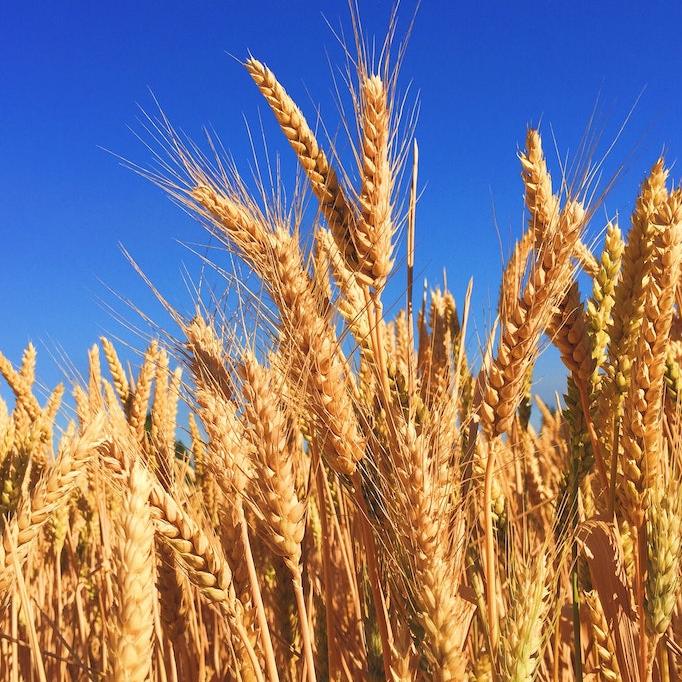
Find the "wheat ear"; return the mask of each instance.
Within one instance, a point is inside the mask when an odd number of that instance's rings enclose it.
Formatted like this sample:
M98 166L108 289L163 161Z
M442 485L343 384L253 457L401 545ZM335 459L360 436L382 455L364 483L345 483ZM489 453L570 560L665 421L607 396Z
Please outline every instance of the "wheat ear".
M401 450L396 459L396 485L391 494L398 496L393 521L399 530L412 573L408 579L408 589L419 626L424 635L422 655L432 668L435 680L459 680L464 674L466 663L455 633L461 625L463 616L457 588L457 551L451 551L448 535L453 530L446 521L444 494L448 487L442 477L436 454L429 453L429 438L425 433L417 433L414 423L404 423L399 431Z
M539 132L534 129L529 129L526 138L526 151L519 155L522 167L522 177L525 189L525 201L530 213L529 227L534 236L535 247L540 248L544 242L545 236L559 220L559 198L553 194L551 176L548 170L542 147L542 141Z
M364 77L361 86L362 128L361 158L362 162L362 184L359 196L361 218L352 224L352 236L358 255L357 275L364 284L381 290L392 267L391 253L393 232L391 199L393 180L389 156L390 128L388 94L385 86L379 76Z
M609 329L613 323L612 312L615 300L614 295L620 273L624 244L621 233L617 223L611 222L607 225L605 242L598 269L593 278L592 295L587 304L587 315L590 333L592 337L592 350L595 366L592 378L593 391L601 387L601 378L598 372L604 362L606 351L609 341Z
M583 602L586 607L587 619L592 634L594 650L597 661L597 672L600 682L618 682L621 678L616 657L613 651L613 641L596 592L590 591L583 594Z
M217 335L213 325L207 323L201 315L197 314L183 329L187 339L187 349L190 354L190 368L198 383L206 386L213 387L221 393L228 400L232 394L232 381L226 369L226 360L224 347Z
M301 545L305 529L306 503L297 497L291 451L288 445L288 417L272 398L278 392L266 369L259 364L252 353L247 353L243 359L241 369L244 381L245 405L244 409L248 425L247 435L251 441L255 454L257 505L258 511L263 515L264 537L275 554L282 556L291 574L297 605L307 671L309 682L315 682L316 676L311 636L303 591L301 563Z
M37 351L33 343L30 340L23 352L20 364L19 373L30 386L35 382L35 377L37 358Z
M0 373L5 379L14 393L18 403L26 409L30 418L34 420L38 419L41 411L40 405L31 390L31 385L25 375L15 370L9 360L0 352Z
M479 378L478 399L481 421L487 434L495 436L509 430L523 393L523 381L527 370L536 352L537 344L550 319L555 307L560 301L570 281L572 270L569 255L584 225L585 213L580 203L571 201L563 210L558 222L555 234L550 235L537 256L524 289L512 306L502 311L501 328L498 351L492 363L482 371Z
M611 378L609 399L616 402L615 408L619 410L621 398L627 391L635 345L643 314L645 280L651 266L652 237L655 230L655 216L666 201L668 196L666 181L668 173L664 166L663 159L659 159L642 185L631 219L631 226L622 256L622 267L620 279L615 289L611 323L609 327L608 368Z
M530 682L534 679L540 656L543 636L542 628L548 607L547 571L547 561L544 552L533 562L533 566L525 570L524 575L516 579L511 596L511 600L501 636L498 656L499 676L500 682Z
M278 81L272 71L256 59L249 58L244 65L270 106L282 130L295 152L301 165L306 173L313 191L318 200L322 212L341 252L354 270L357 265L357 256L350 236L349 227L352 215L335 172L324 153L318 144L313 133L300 110Z
M215 539L208 536L187 513L182 510L172 497L158 485L154 485L151 491L150 500L157 533L174 552L179 564L186 572L190 581L208 602L216 604L227 620L232 630L239 639L258 681L263 682L263 675L244 623L243 607L235 595L231 571Z
M587 332L587 322L577 283L573 282L552 317L548 326L548 333L559 350L563 361L576 380L589 390L589 383L595 367L591 344L591 338Z
M645 285L642 319L631 376L631 383L625 403L625 415L623 421L623 443L624 453L622 464L624 477L622 491L625 498L624 510L633 526L641 528L648 505L649 492L655 488L660 465L662 404L667 341L672 320L675 292L679 280L681 251L680 226L682 222L682 191L675 190L655 216L655 231L652 241L652 261L650 275Z
M113 379L114 386L121 401L124 405L127 403L130 393L130 385L125 370L113 345L110 340L105 337L101 337L100 341Z
M351 475L364 455L364 445L348 390L349 379L339 344L329 320L321 316L318 304L313 295L313 285L303 263L299 246L294 237L281 227L269 233L259 224L260 234L268 246L260 250L252 248L242 250L242 255L254 269L268 288L279 310L287 348L292 354L292 384L305 387L308 409L323 444L323 453L333 469ZM241 229L230 214L215 208L224 204L232 205L232 200L204 184L192 192L191 196L199 205L198 210L206 212L217 226L239 245L238 239Z
M659 638L667 629L679 595L680 577L680 560L682 556L682 522L680 512L680 490L671 490L668 495L663 491L659 492L648 511L647 526L647 561L646 596L645 608L647 629L650 635Z
M119 589L114 642L112 649L113 675L111 679L116 682L144 682L148 679L151 669L152 650L154 588L153 561L154 530L148 501L151 486L147 475L139 462L135 462L130 470L123 508L123 516L119 571L117 575Z
M148 405L152 387L155 370L155 365L158 355L158 348L157 344L154 340L147 349L135 385L134 389L129 399L129 408L128 417L131 428L137 439L138 444L141 445L145 443L145 428Z

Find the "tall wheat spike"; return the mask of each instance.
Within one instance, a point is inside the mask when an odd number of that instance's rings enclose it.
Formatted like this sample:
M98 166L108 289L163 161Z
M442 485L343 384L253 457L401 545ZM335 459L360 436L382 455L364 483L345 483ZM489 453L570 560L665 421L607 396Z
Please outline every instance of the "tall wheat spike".
M390 135L388 94L382 79L375 75L363 79L361 86L361 99L363 111L362 150L362 184L359 197L362 218L351 223L353 241L358 254L359 265L356 273L365 282L380 289L384 284L392 265L391 255L393 231L391 202L393 190L393 179L389 153Z
M651 273L644 286L642 318L631 375L632 379L625 405L623 432L624 456L622 462L624 477L623 491L627 498L625 511L635 527L640 527L649 504L649 495L655 485L660 468L661 452L660 426L662 417L663 378L665 371L665 348L672 320L675 291L678 285L680 266L680 224L682 220L682 192L676 190L669 197L653 218L652 255Z
M153 546L154 532L148 500L151 486L138 461L131 468L124 502L120 561L118 607L112 652L112 679L118 682L128 681L133 682L147 680L151 671L152 653L154 582Z
M328 224L340 251L351 267L355 267L358 260L351 237L350 225L354 217L351 212L339 183L336 173L330 164L325 154L319 146L301 111L279 83L270 69L256 59L251 58L246 61L246 68L270 106L309 179L311 188L319 202L321 210Z

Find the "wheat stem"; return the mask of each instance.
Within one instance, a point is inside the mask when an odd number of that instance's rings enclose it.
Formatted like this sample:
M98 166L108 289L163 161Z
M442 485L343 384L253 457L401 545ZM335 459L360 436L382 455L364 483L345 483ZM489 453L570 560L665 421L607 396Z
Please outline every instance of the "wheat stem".
M260 589L258 577L251 549L247 522L243 511L240 515L241 538L244 551L244 556L247 566L252 597L257 613L259 631L265 655L265 660L267 673L271 682L276 682L279 680L269 627Z

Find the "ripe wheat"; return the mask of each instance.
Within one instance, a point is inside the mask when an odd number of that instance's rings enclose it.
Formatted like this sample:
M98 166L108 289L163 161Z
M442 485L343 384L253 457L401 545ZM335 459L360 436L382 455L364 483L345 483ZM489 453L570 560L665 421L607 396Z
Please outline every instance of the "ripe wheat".
M88 372L71 388L76 419L61 434L63 386L38 399L36 349L29 344L17 367L0 353L0 371L14 399L0 408L0 680L294 680L585 681L667 682L682 679L681 508L682 190L670 186L665 160L659 159L641 186L627 233L614 221L596 224L593 186L551 174L539 131L529 129L519 163L528 217L501 275L497 320L480 355L467 334L471 287L458 305L448 287L425 289L420 309L413 311L417 210L417 149L400 123L405 114L390 64L391 40L373 65L358 33L357 74L349 75L354 119L342 121L354 144L349 165L330 141L324 150L300 109L265 64L250 57L244 66L273 113L303 172L301 177L320 210L306 211L305 191L288 200L279 176L275 194L251 186L219 152L213 161L177 136L163 117L157 128L170 160L151 178L198 218L223 247L213 254L221 273L225 250L242 261L238 314L212 293L188 315L172 312L181 338L151 341L135 371L107 338L88 350ZM567 371L566 392L555 408L533 397L536 359L545 344L554 343ZM401 231L407 225L406 302L389 316L388 281L402 286ZM587 236L606 233L593 255Z

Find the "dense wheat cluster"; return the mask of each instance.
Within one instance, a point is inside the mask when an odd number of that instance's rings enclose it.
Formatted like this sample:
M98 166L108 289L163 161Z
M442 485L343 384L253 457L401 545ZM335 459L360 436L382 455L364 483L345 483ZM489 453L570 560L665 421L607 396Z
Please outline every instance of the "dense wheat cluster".
M417 202L417 152L386 54L374 64L361 49L351 87L355 118L345 124L355 145L355 167L342 166L328 139L320 140L272 71L252 57L244 64L300 163L305 190L287 205L279 192L250 193L231 163L208 158L176 136L163 117L156 127L168 158L152 179L203 222L215 239L249 268L239 317L205 299L189 317L173 312L183 336L152 340L137 368L124 366L114 344L105 338L89 350L89 375L71 388L76 415L65 430L61 385L42 402L36 395L36 350L30 344L17 367L0 354L0 371L15 398L0 407L0 680L216 680L407 680L523 682L533 680L682 680L680 421L677 402L682 388L682 190L671 185L663 158L645 176L628 225L596 224L589 171L574 182L552 182L538 131L529 130L519 158L528 221L504 268L495 324L482 348L467 333L471 288L457 306L448 288L434 288L412 309ZM533 398L533 371L538 354L548 340L556 345L568 371L565 395L557 407ZM398 278L406 294L404 309L387 316L383 296L388 278ZM588 224L603 244L593 256L585 237ZM405 234L406 260L394 251Z

